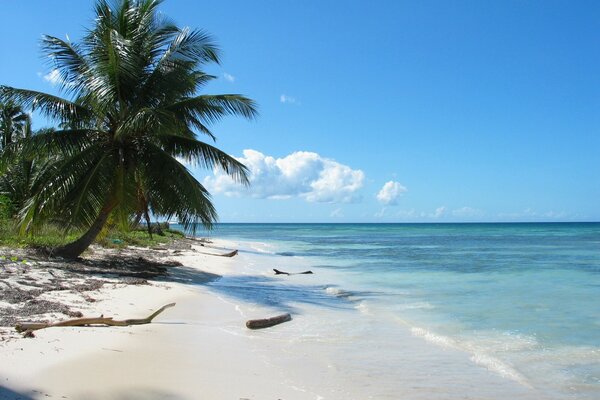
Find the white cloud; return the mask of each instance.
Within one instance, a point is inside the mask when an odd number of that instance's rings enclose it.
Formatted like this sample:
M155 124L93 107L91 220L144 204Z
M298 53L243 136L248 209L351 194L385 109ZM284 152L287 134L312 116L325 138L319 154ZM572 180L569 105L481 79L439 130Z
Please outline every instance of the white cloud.
M236 158L249 169L250 188L245 188L235 182L220 169L213 170L213 176L206 177L203 182L208 189L215 193L222 193L228 196L235 196L248 195L255 198L280 199L287 199L295 197L303 198L309 202L346 203L358 200L358 191L363 187L364 175L362 170L356 170L330 159L324 158L313 152L298 151L281 158L276 158L265 155L255 150L247 149L243 151L243 157Z
M443 216L445 214L446 208L445 206L441 206L440 208L439 206L431 216L433 218L439 218Z
M438 220L443 218L446 214L446 206L441 206L432 211L420 211L413 208L411 209L398 210L393 212L391 209L384 207L379 211L374 214L374 217L380 218L409 221L425 221Z
M60 74L58 70L54 69L47 74L43 76L43 79L50 83L52 86L59 84L61 81Z
M573 220L585 218L580 215L568 213L564 211L556 211L552 210L544 212L538 211L531 208L527 208L520 212L500 213L497 215L500 219L510 221L512 220L517 221L525 221L568 220Z
M425 213L419 213L413 208L414 209L406 210L401 210L396 213L396 216L405 219L415 219L421 216L425 217Z
M561 219L569 216L566 212L562 211L548 211L543 214L544 217L552 219Z
M299 104L299 103L296 98L283 94L281 94L280 97L280 102L286 104L284 103L293 104Z
M481 210L465 206L466 207L459 208L452 211L452 215L456 217L469 218L482 217L485 213Z
M385 205L396 205L400 196L407 191L407 188L398 182L392 181L387 181L377 195L378 201Z
M224 72L223 75L225 79L226 80L232 83L236 81L235 80L236 78L232 75L228 73Z
M414 219L418 220L437 219L442 218L445 214L446 208L445 206L441 206L437 208L432 212L418 211L414 209L408 210L403 210L398 212L397 215L400 217Z

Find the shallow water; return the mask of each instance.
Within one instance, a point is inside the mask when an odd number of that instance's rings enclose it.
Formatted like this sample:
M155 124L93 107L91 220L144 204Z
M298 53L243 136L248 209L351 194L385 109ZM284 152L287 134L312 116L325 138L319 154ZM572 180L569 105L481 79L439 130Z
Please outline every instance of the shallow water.
M297 339L318 347L331 370L347 377L357 385L352 392L370 394L371 398L394 398L400 394L415 398L419 392L426 398L505 398L510 395L550 398L596 399L600 397L600 230L600 224L221 224L212 236L240 241L241 253L262 255L261 265L249 265L245 273L213 283L214 289L234 298L302 315L302 335ZM312 269L315 275L272 278L271 268L293 271ZM457 375L443 370L462 365L464 382L453 381ZM420 390L408 393L411 386L421 385Z

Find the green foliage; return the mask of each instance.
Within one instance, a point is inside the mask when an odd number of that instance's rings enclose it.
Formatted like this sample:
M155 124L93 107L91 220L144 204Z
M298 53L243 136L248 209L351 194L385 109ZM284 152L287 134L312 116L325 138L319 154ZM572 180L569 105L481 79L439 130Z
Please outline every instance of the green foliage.
M80 232L75 232L65 235L64 231L61 227L51 224L45 225L38 230L35 235L24 235L20 234L17 225L11 220L0 221L0 246L15 247L54 247L62 245L75 239Z
M31 121L29 116L18 103L9 100L9 101L0 104L0 151L4 151L9 146L13 143L29 135L31 127Z
M66 235L61 227L51 224L47 224L40 228L35 235L20 235L14 222L8 220L0 221L0 246L15 247L56 247L72 241L76 239L80 232L76 231ZM105 232L102 237L97 240L98 244L104 247L113 248L121 248L131 245L145 247L151 247L185 237L183 233L179 231L169 229L163 230L165 236L153 235L151 239L149 235L145 230L122 231L114 227Z
M134 215L151 214L167 219L176 218L188 229L194 230L199 223L210 229L218 217L209 193L180 160L207 168L221 168L240 183L247 184L247 170L239 161L199 138L201 134L212 142L216 137L208 127L229 114L253 119L257 114L255 102L239 94L199 95L198 91L215 77L203 72L204 64L219 63L219 50L209 35L203 31L177 27L157 11L159 0L120 1L113 3L100 0L96 2L94 24L80 43L75 43L50 36L43 36L42 51L58 73L65 98L36 91L0 86L0 100L30 107L58 122L61 129L53 132L43 132L25 139L14 153L23 159L41 158L53 161L30 182L30 198L19 213L21 229L31 231L52 222L72 230L92 231L94 221L104 222L108 212L123 225ZM0 174L11 159L11 154L4 154L0 160Z
M31 137L31 119L21 106L14 102L10 101L5 103L0 103L0 152L1 156L0 161L0 218L14 217L16 213L24 204L29 195L29 185L37 166L29 159L23 159L18 156L18 150L22 141Z
M14 208L10 199L7 195L4 195L0 194L0 224L1 224L6 220L10 219L10 218L14 213Z
M112 230L107 233L103 238L98 241L99 244L105 247L109 247L120 248L132 245L134 246L149 247L155 246L161 244L170 243L174 240L185 237L183 233L178 231L168 229L164 231L164 236L157 235L155 234L150 237L147 231L143 230L134 230L130 231Z
M54 131L51 129L43 129L33 133L28 130L26 136L10 144L5 150L0 161L0 170L5 171L0 177L0 193L9 198L12 206L10 213L11 218L17 216L18 211L23 209L32 195L32 188L39 184L38 180L44 177L46 172L53 168L53 159L40 154L34 157L22 153L21 149L26 139L33 135ZM6 166L2 168L2 161L6 162Z

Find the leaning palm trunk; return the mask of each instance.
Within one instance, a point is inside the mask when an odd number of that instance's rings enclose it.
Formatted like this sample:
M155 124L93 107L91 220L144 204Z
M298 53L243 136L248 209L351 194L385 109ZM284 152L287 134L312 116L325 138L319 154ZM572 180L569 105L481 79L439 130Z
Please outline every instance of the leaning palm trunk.
M101 210L98 216L86 232L79 238L73 242L67 244L56 248L52 251L52 255L59 257L72 259L77 258L93 243L98 235L102 230L108 219L112 211L116 206L117 202L108 202Z
M60 77L61 88L72 98L68 99L36 91L0 86L0 102L13 102L31 108L58 122L61 130L35 135L23 141L23 152L30 157L45 156L54 163L32 185L31 198L20 211L21 227L25 230L52 220L66 221L68 227L89 227L81 238L56 250L54 254L66 257L77 257L92 243L112 212L124 225L137 212L146 210L149 216L177 219L187 230L194 231L199 224L209 229L218 217L207 190L182 163L211 169L219 167L239 183L248 184L247 168L233 157L199 139L199 134L215 140L209 126L227 115L236 115L251 119L258 115L252 99L236 94L205 95L196 93L214 78L200 69L206 63L219 63L219 51L206 32L176 27L157 11L161 0L123 0L116 2L97 0L95 24L79 44L49 36L43 38L42 47ZM145 207L139 208L139 193L142 188L146 198ZM118 199L118 205L103 205L108 198ZM0 156L0 174L3 163Z

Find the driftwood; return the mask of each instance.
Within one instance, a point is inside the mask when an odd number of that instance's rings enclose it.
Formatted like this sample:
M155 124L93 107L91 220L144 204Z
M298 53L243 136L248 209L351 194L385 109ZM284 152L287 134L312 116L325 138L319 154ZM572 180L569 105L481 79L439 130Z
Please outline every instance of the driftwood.
M289 275L308 274L313 274L313 272L309 270L307 271L299 272L295 273L291 273L279 270L274 268L273 270L275 273L275 275Z
M238 254L238 250L233 250L233 251L226 253L222 254L218 254L205 252L198 251L198 253L207 255L225 257L233 257L237 255Z
M17 324L15 328L18 332L23 333L23 337L33 337L33 331L53 327L80 326L100 325L113 326L120 326L139 325L151 323L154 318L168 308L175 306L176 303L172 303L165 305L147 317L138 319L114 320L113 317L105 317L101 316L96 318L82 318L74 319L53 323L46 323L26 322Z
M248 320L246 323L247 328L252 329L260 329L269 327L285 322L292 320L290 313L279 315L274 317L263 319Z
M225 254L221 254L218 256L227 257L232 257L237 255L238 254L238 250L234 250L234 251Z

